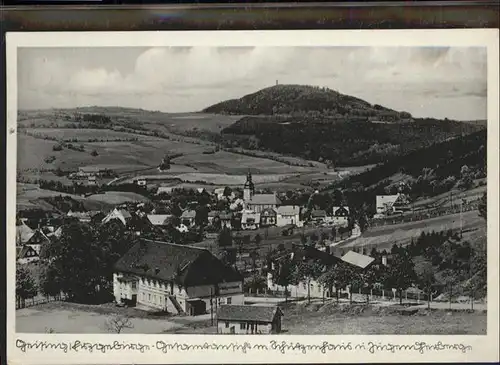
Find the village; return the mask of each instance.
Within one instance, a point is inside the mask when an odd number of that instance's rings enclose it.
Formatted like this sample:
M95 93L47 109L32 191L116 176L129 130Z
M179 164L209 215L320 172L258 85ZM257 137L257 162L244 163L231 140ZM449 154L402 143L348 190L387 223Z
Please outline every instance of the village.
M439 286L434 277L417 274L413 267L411 250L418 237L412 238L410 245L397 245L389 240L383 245L364 244L362 235L368 226L415 216L408 197L400 190L397 194L376 196L376 212L367 222L365 217L354 218L346 201L322 209L313 202L322 196L319 191L313 192L305 202L289 204L286 194L269 191L257 192L249 171L241 188L230 187L185 189L159 185L144 178L134 179L133 186L155 192L152 202L124 202L107 211L87 211L62 195L59 199L66 209L38 215L28 211L18 211L16 245L18 267L26 267L22 281L26 287L17 292L17 307L24 308L57 300L66 300L92 303L115 303L106 310L114 316L110 320L115 331L133 327L126 311L131 309L168 318L193 318L185 333L192 333L191 325L198 323L200 328L208 333L265 334L286 332L282 324L283 307L292 303L308 305L331 303L335 305L359 303L390 307L402 315L415 313L423 308L447 308L452 306L452 294L446 285ZM43 270L62 270L60 260L66 260L60 244L77 245L86 229L96 231L96 244L114 234L122 236L116 240L128 242L122 247L102 258L109 264L106 273L107 279L100 279L81 296L68 284L55 284L60 279ZM94 186L102 175L98 169L81 169L71 177L88 180L88 186ZM472 297L453 295L453 305L458 308L481 308L485 306ZM441 233L441 242L461 243L462 223L459 231L450 229ZM477 209L477 200L470 204L460 201L460 221L464 212ZM104 286L108 287L109 296L102 296ZM88 280L94 280L91 272Z

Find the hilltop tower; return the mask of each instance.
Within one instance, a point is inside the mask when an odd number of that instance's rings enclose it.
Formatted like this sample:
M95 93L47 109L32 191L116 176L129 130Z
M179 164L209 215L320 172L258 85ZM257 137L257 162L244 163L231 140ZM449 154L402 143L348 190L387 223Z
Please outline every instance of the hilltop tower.
M250 172L250 170L247 175L247 179L244 185L243 194L243 198L245 202L250 201L255 192L255 189L254 185L252 181L252 176Z

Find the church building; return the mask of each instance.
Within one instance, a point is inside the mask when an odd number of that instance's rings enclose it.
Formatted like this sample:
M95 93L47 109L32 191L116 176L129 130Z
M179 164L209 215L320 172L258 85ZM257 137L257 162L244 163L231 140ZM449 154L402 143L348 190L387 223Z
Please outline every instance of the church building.
M254 212L259 213L266 209L276 209L281 203L279 199L275 193L271 194L255 194L255 189L250 171L247 175L247 179L244 186L243 193L243 198L246 210L249 210Z

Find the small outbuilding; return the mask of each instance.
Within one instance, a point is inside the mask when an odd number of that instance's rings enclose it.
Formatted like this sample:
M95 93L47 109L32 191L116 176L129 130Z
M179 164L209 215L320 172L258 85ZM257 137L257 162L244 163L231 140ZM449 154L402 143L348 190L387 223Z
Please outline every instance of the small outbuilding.
M217 314L217 332L223 334L276 334L281 332L281 321L283 313L278 306L241 305L222 305Z

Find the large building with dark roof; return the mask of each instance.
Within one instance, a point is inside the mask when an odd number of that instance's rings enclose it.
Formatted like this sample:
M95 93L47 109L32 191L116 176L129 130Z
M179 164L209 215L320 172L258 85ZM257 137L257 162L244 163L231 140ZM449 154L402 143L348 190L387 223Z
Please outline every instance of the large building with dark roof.
M203 314L209 312L211 303L215 311L215 305L230 304L243 304L244 300L243 289L243 276L235 269L226 265L206 249L163 242L142 239L127 252L115 265L114 282L114 295L117 302L176 314L185 313L191 315Z

